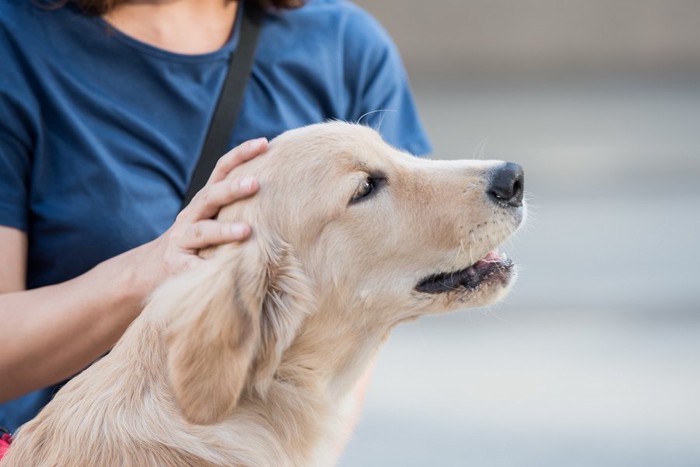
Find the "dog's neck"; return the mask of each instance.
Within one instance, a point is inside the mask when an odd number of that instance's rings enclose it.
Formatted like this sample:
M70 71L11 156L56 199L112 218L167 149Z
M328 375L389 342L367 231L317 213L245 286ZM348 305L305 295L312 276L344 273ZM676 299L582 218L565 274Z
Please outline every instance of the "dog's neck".
M279 377L295 379L294 374L303 375L302 381L308 381L310 377L326 395L329 399L336 402L345 398L354 390L358 382L372 364L378 349L387 336L391 326L368 326L360 320L339 326L329 322L323 317L332 315L320 313L315 316L309 317L292 345L285 353L277 374Z
M266 397L249 399L254 411L265 411L272 420L283 414L289 422L277 426L277 437L283 445L291 440L296 451L307 457L294 465L327 465L328 459L337 457L352 429L353 419L357 416L359 391L358 384L371 367L378 349L387 333L387 328L371 331L354 326L350 328L329 327L320 320L311 318L304 325L290 348L285 352ZM304 446L300 445L298 430L304 431ZM274 406L265 401L275 400Z

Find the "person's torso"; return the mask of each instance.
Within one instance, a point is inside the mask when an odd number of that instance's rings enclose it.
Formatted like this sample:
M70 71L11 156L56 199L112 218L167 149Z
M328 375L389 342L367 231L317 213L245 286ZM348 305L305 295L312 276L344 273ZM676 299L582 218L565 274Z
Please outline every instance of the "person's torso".
M16 90L27 120L22 124L32 145L27 167L26 230L29 241L27 287L33 288L65 281L82 274L100 262L157 237L170 226L180 208L227 69L228 60L238 41L237 32L220 51L197 56L169 53L137 41L113 29L102 19L80 15L72 6L45 10L29 0L5 0L0 10L0 26L15 75L25 80ZM363 108L362 83L371 81L371 67L348 54L349 40L359 11L353 6L334 0L317 0L296 11L267 14L260 36L258 50L230 146L261 135L271 138L288 129L329 119L356 121L369 109ZM386 125L389 142L417 153L425 153L429 146L411 106L398 125ZM30 417L48 400L50 389L0 406L0 423L12 428Z

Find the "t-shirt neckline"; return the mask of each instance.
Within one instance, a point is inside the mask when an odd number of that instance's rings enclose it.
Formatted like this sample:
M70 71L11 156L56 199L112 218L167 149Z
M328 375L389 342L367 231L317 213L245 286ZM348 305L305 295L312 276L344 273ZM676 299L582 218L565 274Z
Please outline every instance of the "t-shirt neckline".
M195 63L216 61L226 57L236 48L240 34L240 28L245 2L239 2L231 34L227 41L218 49L210 52L198 54L187 54L170 51L147 43L133 37L123 32L100 16L92 16L94 24L100 28L108 37L116 39L121 43L143 54L149 55L165 61Z

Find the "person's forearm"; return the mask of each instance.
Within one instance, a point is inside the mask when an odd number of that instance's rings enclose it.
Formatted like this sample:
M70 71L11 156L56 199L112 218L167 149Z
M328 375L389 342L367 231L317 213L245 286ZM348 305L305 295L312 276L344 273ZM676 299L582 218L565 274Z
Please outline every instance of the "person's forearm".
M228 243L245 241L252 231L248 224L218 222L213 219L222 207L255 194L260 186L253 177L229 178L229 173L238 166L264 153L268 144L265 138L248 141L231 150L219 159L206 185L178 215L173 225L157 239L104 262L85 274L64 283L27 291L16 291L24 286L27 251L27 235L19 230L0 226L0 250L5 249L5 263L0 263L0 403L28 392L59 382L79 372L110 349L140 312L148 295L167 278L200 264L204 260L198 256L199 250Z
M135 283L132 266L139 250L136 249L104 262L83 275L63 283L31 290L0 295L0 351L4 354L0 362L0 402L14 398L27 392L59 382L77 373L110 349L141 310L147 290Z

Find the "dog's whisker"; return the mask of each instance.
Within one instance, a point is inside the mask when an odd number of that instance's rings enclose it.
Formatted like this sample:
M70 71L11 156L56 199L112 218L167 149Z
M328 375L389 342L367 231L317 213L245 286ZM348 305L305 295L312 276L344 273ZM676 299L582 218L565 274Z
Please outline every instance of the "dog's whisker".
M486 135L475 147L471 158L476 160L480 160L483 159L483 155L485 151L486 146L490 137Z
M361 124L363 119L371 115L379 113L385 114L389 112L398 112L394 109L378 109L371 111L367 112L358 118L356 122L357 124ZM382 115L381 118L376 126L370 125L368 122L368 126L378 131L381 127L385 115Z
M470 233L471 239L471 241L469 245L469 252L470 264L474 264L475 262L473 255L472 246L475 242L474 232L472 230Z
M460 263L460 258L462 254L466 253L466 251L464 245L464 239L460 237L460 246L458 250L456 251L455 256L453 262L454 265L459 265Z
M505 323L509 322L509 320L497 314L493 306L488 306L483 308L483 314L491 317L494 318L499 321Z

